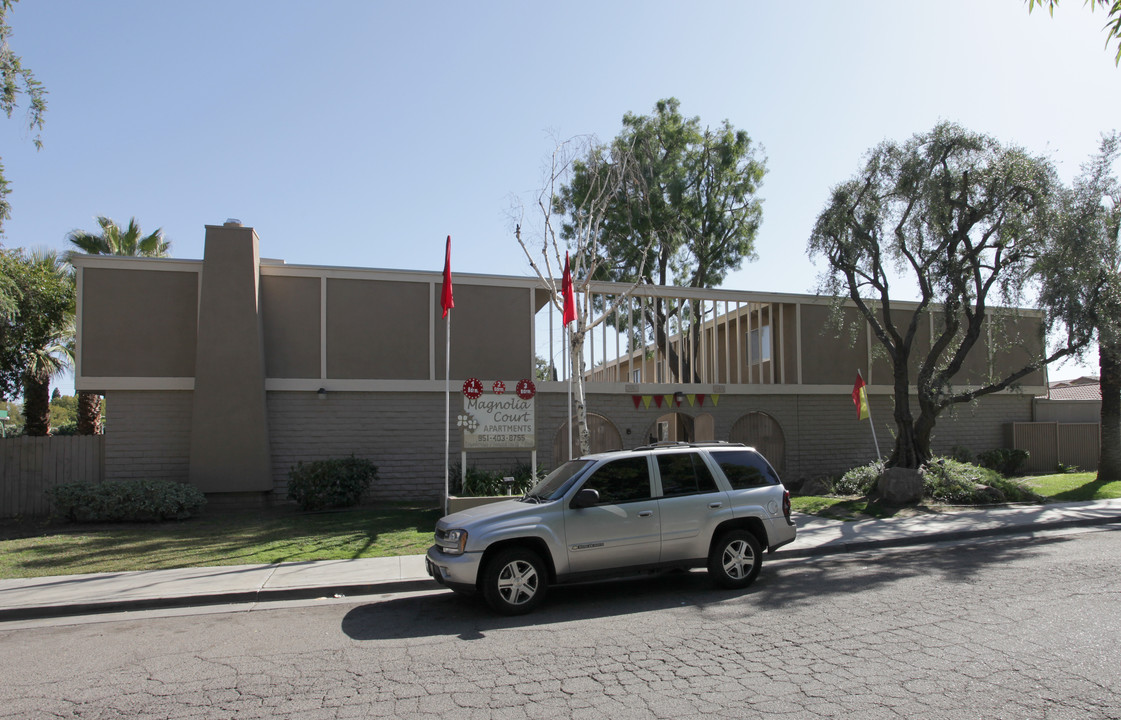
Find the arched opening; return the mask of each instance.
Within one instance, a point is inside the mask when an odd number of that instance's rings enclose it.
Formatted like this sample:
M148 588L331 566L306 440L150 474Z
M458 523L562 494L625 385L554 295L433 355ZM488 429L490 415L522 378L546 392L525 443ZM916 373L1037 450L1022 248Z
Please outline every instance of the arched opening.
M623 449L621 434L612 422L604 416L593 413L587 413L587 422L590 435L590 448L592 453L604 452ZM554 438L553 447L553 453L554 465L558 466L569 459L579 456L578 424L575 416L572 421L572 444L569 453L564 452L568 441L568 431L566 425L561 425Z
M668 441L691 442L695 441L695 432L694 419L690 416L683 413L670 413L661 416L647 428L645 441L650 443Z
M728 441L741 443L755 447L771 464L781 477L785 467L785 438L781 427L775 419L766 413L756 411L747 414L739 418L732 427Z
M695 442L711 442L715 441L715 424L714 417L708 413L703 413L694 418Z

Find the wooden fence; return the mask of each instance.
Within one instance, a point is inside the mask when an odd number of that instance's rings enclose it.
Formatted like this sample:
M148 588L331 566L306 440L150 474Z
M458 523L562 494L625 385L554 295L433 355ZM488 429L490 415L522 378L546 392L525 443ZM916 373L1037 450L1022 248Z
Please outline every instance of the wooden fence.
M1013 448L1028 450L1029 456L1025 470L1029 472L1054 472L1059 465L1074 466L1086 471L1097 470L1100 452L1100 425L1096 423L1076 423L1034 422L1034 423L1012 423Z
M19 437L0 439L0 518L23 516L45 516L51 511L45 491L51 487L71 482L101 482L103 478L103 458L104 436Z

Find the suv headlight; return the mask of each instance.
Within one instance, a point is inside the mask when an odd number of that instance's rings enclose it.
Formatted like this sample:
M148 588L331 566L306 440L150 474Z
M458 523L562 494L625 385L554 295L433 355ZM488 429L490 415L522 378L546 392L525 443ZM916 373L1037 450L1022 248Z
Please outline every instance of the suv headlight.
M466 530L462 529L453 529L446 531L441 545L445 553L455 555L459 555L463 553L467 542L468 534Z

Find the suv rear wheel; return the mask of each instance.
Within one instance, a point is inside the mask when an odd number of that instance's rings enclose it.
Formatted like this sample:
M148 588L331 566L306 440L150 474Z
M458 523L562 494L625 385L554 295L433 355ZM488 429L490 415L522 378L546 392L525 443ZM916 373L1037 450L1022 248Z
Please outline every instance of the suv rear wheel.
M737 589L746 587L754 581L760 570L762 555L760 544L753 534L745 530L733 530L723 535L713 544L708 561L708 571L718 585L727 588Z
M516 547L501 550L487 563L482 580L482 590L487 603L494 611L506 615L517 615L530 612L542 602L547 588L547 577L544 564L539 556L531 550Z

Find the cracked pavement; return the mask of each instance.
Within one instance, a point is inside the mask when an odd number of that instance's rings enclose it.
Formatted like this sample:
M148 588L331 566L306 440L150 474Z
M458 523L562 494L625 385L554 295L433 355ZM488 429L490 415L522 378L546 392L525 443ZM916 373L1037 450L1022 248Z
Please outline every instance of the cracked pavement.
M62 621L0 624L0 718L413 718L714 718L986 718L1080 720L1121 717L1121 530L1104 530L1037 539L1011 538L908 551L766 562L757 584L745 591L715 590L704 573L683 573L553 590L540 612L521 618L493 617L482 604L441 591L371 599L246 606L189 613L154 612Z

